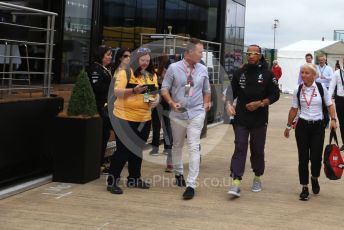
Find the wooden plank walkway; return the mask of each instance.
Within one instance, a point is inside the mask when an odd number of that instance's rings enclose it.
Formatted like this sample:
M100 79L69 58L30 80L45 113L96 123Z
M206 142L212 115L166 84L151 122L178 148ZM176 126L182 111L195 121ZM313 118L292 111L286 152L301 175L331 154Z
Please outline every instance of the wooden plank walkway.
M231 126L221 125L208 130L208 137L202 140L203 155L198 187L195 198L189 201L182 200L183 189L179 188L172 184L173 175L163 172L165 156L152 157L145 153L146 157L143 166L143 178L154 180L153 186L150 190L129 189L123 186L124 195L113 195L105 190L105 175L95 181L84 185L52 183L0 201L0 229L103 229L199 229L332 229L342 229L342 225L344 206L344 189L343 180L337 181L330 181L322 174L320 179L321 191L319 196L311 195L309 202L298 201L299 188L297 170L297 158L295 138L286 139L282 136L289 107L291 100L290 96L282 95L280 101L275 105L271 107L266 150L266 172L263 178L263 191L259 193L254 193L250 191L253 176L248 159L242 186L242 197L238 199L230 199L226 194L230 181L228 177L229 171L229 163L233 150L233 132ZM122 176L127 175L126 168Z

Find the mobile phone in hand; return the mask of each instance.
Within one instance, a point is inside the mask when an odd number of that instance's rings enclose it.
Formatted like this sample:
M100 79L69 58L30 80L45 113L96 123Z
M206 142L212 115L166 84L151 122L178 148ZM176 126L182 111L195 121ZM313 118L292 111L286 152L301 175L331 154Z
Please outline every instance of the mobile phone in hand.
M180 113L183 113L187 111L188 110L184 107L180 107L178 108L177 108Z

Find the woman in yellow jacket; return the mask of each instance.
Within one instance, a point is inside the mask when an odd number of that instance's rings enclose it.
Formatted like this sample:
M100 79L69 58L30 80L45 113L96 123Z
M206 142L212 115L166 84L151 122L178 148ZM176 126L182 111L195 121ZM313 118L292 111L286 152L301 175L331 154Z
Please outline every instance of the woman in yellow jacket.
M114 194L122 194L123 192L119 185L120 175L125 164L128 160L128 167L129 175L126 182L127 187L131 187L144 189L148 189L150 185L141 179L141 169L143 148L148 138L151 127L151 109L158 105L160 98L157 90L158 86L157 77L155 73L150 54L150 50L146 48L139 48L137 51L132 53L131 65L134 70L130 70L131 76L127 76L126 70L122 70L117 73L114 92L117 98L115 102L114 111L114 128L116 136L116 150L112 157L109 172L107 190Z

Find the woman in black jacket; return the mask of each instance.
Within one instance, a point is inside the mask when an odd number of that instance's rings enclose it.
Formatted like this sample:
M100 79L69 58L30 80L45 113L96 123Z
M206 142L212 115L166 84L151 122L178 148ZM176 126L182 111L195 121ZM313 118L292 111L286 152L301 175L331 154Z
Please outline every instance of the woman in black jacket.
M103 45L99 46L94 56L94 61L91 68L90 77L91 84L95 95L97 108L99 114L103 121L103 134L101 158L101 169L103 173L107 173L108 169L105 164L106 162L104 156L112 127L107 112L107 100L109 87L112 77L112 70L110 65L112 58L112 52L111 48Z

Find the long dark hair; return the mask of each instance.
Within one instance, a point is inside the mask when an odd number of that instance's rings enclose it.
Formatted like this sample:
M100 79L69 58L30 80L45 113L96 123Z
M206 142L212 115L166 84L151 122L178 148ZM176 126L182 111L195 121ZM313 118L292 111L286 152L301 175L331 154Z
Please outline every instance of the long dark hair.
M169 61L169 57L165 54L162 54L158 59L158 65L156 73L159 76L157 77L162 77L162 74L166 68Z
M151 58L147 68L146 67L146 71L150 74L151 81L153 79L153 75L156 73L154 67L152 58L150 54L150 51L145 52L147 51L140 52L140 48L133 56L131 60L131 67L132 67L134 71L134 75L135 77L139 77L141 74L141 70L142 70L139 64L139 58L148 54Z
M116 69L120 66L121 62L121 59L123 56L125 52L129 52L130 54L131 50L128 48L120 48L116 53L115 58L115 62L113 66L114 70L118 70Z
M99 64L103 64L102 62L102 58L103 59L105 54L112 49L111 48L111 47L106 46L104 45L100 45L94 53L94 62L98 62Z

